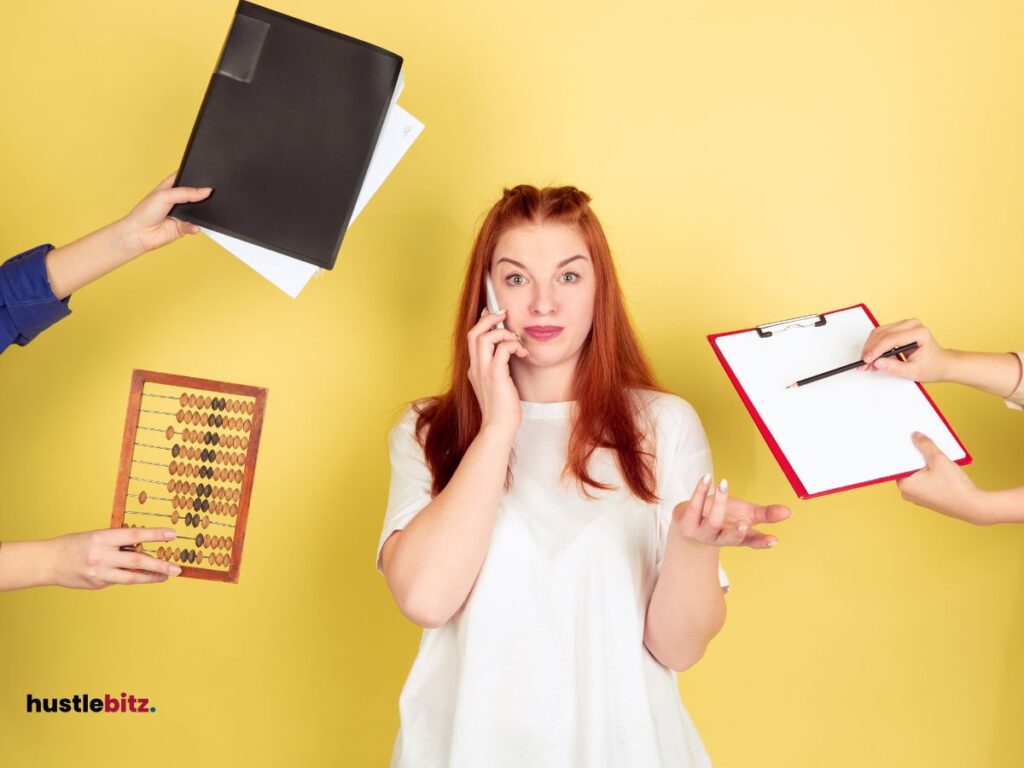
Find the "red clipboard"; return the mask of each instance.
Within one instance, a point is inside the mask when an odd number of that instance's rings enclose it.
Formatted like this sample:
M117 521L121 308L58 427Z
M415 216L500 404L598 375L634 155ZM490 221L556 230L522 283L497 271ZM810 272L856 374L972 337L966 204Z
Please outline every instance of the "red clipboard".
M802 499L814 498L857 488L900 479L914 474L918 469L812 493L808 492L798 475L748 395L720 348L718 340L724 337L755 332L764 338L795 328L815 328L826 324L828 316L853 309L861 308L875 328L880 324L864 303L823 313L794 318L756 326L752 328L708 335L707 339L741 400L798 497ZM922 385L915 384L965 454L954 462L962 466L972 463L973 458L947 420Z

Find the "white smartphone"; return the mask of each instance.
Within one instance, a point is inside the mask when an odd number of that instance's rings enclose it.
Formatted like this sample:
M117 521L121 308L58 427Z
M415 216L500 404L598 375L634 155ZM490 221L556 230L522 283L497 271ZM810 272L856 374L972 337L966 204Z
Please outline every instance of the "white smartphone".
M489 272L486 272L486 288L487 308L492 313L496 313L500 311L496 297L494 285ZM497 324L496 328L504 330L505 326L503 321Z

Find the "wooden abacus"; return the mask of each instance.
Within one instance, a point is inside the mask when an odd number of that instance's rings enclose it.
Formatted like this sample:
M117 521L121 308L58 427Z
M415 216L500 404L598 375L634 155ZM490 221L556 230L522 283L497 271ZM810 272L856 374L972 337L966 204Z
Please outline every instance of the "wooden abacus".
M137 527L163 517L159 527L173 527L179 536L167 545L138 545L134 549L181 565L181 576L238 583L252 485L267 395L267 389L142 370L133 371L111 527Z

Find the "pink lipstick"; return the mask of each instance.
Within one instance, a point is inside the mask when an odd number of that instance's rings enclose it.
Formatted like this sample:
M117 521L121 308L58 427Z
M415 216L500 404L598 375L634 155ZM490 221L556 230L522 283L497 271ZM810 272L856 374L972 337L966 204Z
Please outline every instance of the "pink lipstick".
M564 328L560 326L527 326L524 330L530 337L538 341L548 341L558 336Z

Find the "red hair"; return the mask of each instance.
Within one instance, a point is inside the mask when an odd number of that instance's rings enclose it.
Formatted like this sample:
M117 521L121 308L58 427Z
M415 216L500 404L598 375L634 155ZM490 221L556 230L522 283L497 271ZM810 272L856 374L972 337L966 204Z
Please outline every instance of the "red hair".
M468 379L470 360L466 337L486 306L485 279L498 239L507 230L518 225L553 221L577 226L586 241L594 267L596 282L593 324L579 356L573 384L574 419L563 476L573 474L586 496L591 496L588 487L609 491L615 487L595 480L587 471L589 459L598 447L615 450L622 477L634 495L648 503L656 500L653 455L645 450L645 425L637 417L640 403L632 389L660 390L626 313L608 242L598 219L590 207L590 196L572 186L538 188L523 184L505 190L501 199L490 209L474 242L462 291L454 334L450 389L443 394L415 404L418 415L416 432L433 478L432 494L437 495L449 482L481 426L482 418L477 398Z

